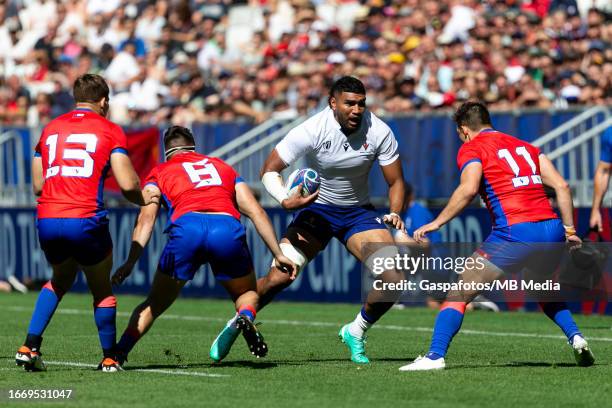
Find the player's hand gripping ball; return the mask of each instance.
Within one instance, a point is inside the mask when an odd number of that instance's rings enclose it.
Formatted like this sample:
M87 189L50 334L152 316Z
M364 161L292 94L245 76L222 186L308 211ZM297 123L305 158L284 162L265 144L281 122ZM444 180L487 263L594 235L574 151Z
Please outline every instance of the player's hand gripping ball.
M297 193L300 185L303 185L302 196L305 197L310 195L317 191L320 185L320 178L317 172L309 167L304 169L298 169L291 173L287 179L285 185L288 197L290 197Z

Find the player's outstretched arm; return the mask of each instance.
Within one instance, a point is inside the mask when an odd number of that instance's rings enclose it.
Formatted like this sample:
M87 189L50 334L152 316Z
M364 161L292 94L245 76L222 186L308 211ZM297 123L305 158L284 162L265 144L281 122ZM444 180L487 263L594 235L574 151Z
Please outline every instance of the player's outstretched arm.
M539 154L540 173L543 184L553 188L556 194L557 203L564 227L566 231L566 238L570 241L580 241L576 234L573 217L573 205L571 191L567 182L558 172L551 161L543 154Z
M608 188L610 177L610 173L612 169L612 163L608 163L604 161L600 161L597 167L594 178L594 187L592 207L590 218L590 228L596 228L600 232L603 230L601 214L600 210L603 199Z
M405 226L403 221L399 215L402 212L405 199L405 185L401 163L402 162L398 159L386 166L381 166L382 173L389 187L389 192L388 194L390 206L390 213L384 216L384 221L394 228L401 231L405 231Z
M282 251L279 246L277 237L271 222L267 214L257 201L251 190L246 183L241 182L236 184L235 188L236 192L236 199L238 206L238 210L243 214L251 219L257 231L273 254L277 265L285 272L290 274L293 280L297 272L296 265L283 255Z
M133 167L129 158L126 154L117 152L112 154L111 153L110 162L113 173L122 192L125 198L131 202L141 206L150 204L154 202L159 204L159 196L143 196L140 186L139 178Z
M42 165L42 157L34 157L32 160L32 184L33 192L35 196L41 196L44 182L43 168Z
M446 206L434 221L419 228L413 234L414 239L418 242L422 242L426 234L437 230L459 214L474 198L478 192L482 176L482 164L479 162L471 162L465 166L461 175L460 184L453 193Z
M153 203L150 205L142 206L133 231L132 242L129 253L128 258L124 264L117 269L112 278L112 283L119 286L131 273L135 265L138 261L144 248L150 240L159 209L159 203ZM143 192L143 196L149 194L161 194L158 188L148 184Z

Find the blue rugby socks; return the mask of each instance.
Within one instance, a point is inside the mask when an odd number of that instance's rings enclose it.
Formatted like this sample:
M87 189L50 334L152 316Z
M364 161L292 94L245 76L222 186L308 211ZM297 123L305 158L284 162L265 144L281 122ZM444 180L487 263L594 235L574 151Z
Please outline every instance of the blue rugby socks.
M254 321L256 316L256 312L255 308L249 305L246 305L241 307L238 311L238 315L241 315L245 317L250 321L252 322Z
M466 307L466 302L444 302L438 315L435 322L433 334L429 351L427 357L433 360L444 357L453 338L457 333L461 327Z
M41 345L42 339L42 335L50 321L56 309L64 294L59 288L50 281L48 281L43 287L37 299L28 330L28 334L25 343L25 345L34 351L38 351Z
M139 340L141 336L140 332L136 328L132 328L128 327L124 332L121 337L117 345L117 351L127 356Z
M571 313L564 302L540 302L539 304L545 314L561 328L571 344L574 336L577 335L583 336L582 335L573 318Z
M104 357L115 358L116 332L116 297L111 295L95 303L94 304L94 317L98 331L100 343L104 353Z

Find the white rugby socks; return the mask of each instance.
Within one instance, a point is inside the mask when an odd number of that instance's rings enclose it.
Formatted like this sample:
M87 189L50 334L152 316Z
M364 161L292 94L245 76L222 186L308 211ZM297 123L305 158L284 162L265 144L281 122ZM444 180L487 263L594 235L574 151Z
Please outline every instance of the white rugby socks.
M360 338L364 337L366 331L371 328L373 324L365 320L360 311L357 315L354 321L349 324L348 331L352 336Z

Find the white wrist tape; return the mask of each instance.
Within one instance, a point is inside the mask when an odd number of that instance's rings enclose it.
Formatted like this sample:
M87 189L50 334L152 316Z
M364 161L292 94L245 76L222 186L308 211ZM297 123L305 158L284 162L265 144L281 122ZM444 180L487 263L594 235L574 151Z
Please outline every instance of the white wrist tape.
M306 265L309 261L308 257L299 249L295 247L290 243L281 242L279 245L283 253L283 255L290 259L293 263L294 262L297 268L296 277ZM275 259L273 258L271 267L277 267Z
M280 203L284 200L288 198L286 190L283 184L281 175L277 172L267 172L263 174L263 175L261 180L266 190L274 199Z

